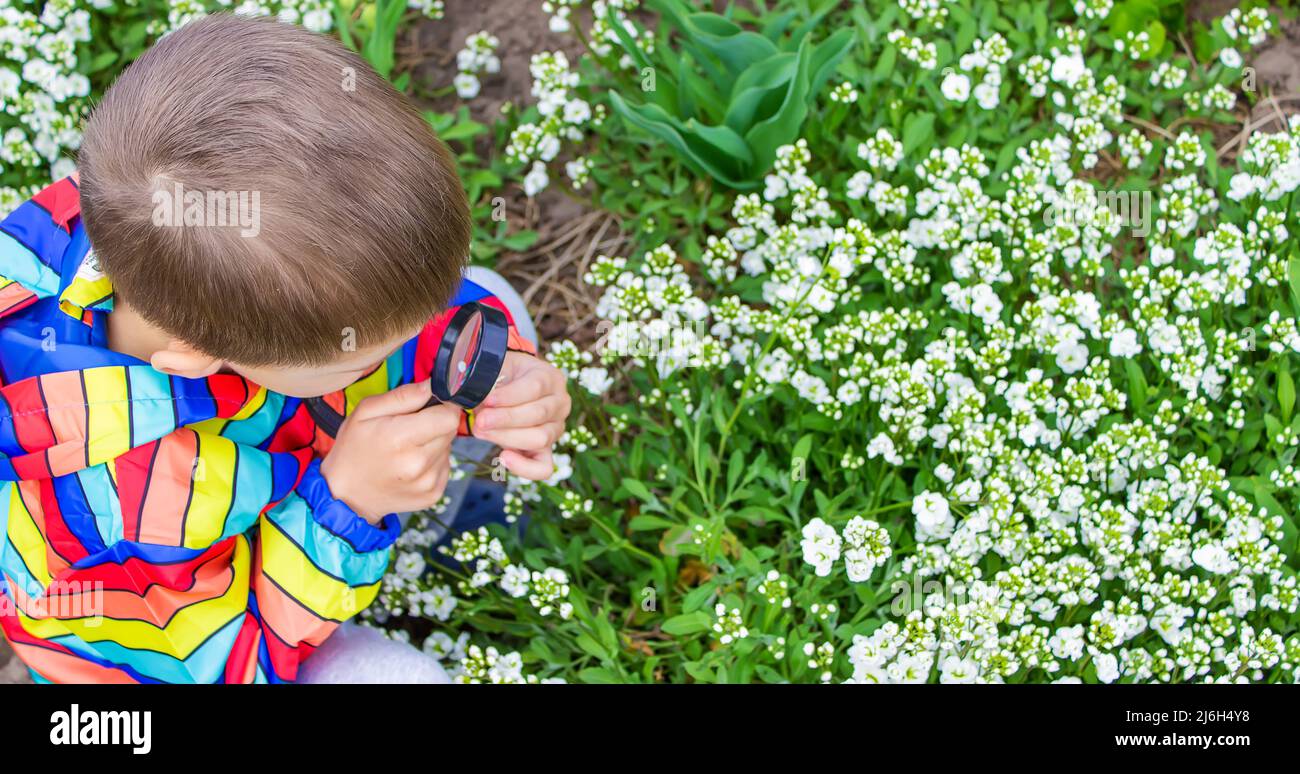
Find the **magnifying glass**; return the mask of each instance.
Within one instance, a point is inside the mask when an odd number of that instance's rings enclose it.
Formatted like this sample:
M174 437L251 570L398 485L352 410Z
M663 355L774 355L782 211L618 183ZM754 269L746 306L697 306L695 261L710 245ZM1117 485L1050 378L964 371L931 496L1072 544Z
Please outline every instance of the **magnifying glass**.
M505 313L498 309L476 302L462 304L447 325L437 350L430 382L434 401L449 402L472 410L481 403L497 383L508 349L508 321Z
M460 306L445 328L436 353L430 380L432 397L425 406L449 402L466 409L472 426L472 410L482 402L495 385L500 374L508 349L509 330L507 317L501 310L476 302L469 302ZM331 437L336 437L345 417L319 397L305 399L307 409L317 425Z

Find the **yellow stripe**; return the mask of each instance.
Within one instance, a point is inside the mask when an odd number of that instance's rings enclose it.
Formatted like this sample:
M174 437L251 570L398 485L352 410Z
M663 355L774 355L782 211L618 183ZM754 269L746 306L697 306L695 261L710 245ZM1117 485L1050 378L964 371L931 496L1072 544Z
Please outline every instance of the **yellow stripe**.
M79 319L82 313L90 304L101 301L112 293L113 289L111 281L105 275L93 280L77 275L60 296L60 309L66 313Z
M386 361L371 374L363 379L345 388L344 392L345 396L346 415L350 415L361 400L368 397L386 392L388 383L387 370L387 361Z
M303 551L274 526L265 524L265 515L258 531L261 542L262 572L296 600L319 616L335 620L346 620L368 605L378 593L379 582L364 587L354 588L320 571Z
M32 619L19 612L19 622L26 631L36 637L47 639L71 633L87 643L110 641L135 649L146 649L185 660L216 631L248 606L250 555L246 538L239 535L231 565L234 570L234 579L229 588L222 596L189 605L174 616L164 629L144 621L115 621L93 615L78 619Z
M258 387L257 391L253 394L239 412L231 418L231 421L238 421L247 419L257 413L265 403L268 393L267 389L263 387Z
M197 433L199 454L194 473L192 494L185 521L185 533L182 537L182 545L191 548L205 548L214 544L223 532L234 494L234 483L237 458L236 444L228 439L204 433Z
M87 432L89 465L95 465L123 454L130 450L130 405L127 399L126 369L120 367L102 367L83 370L86 387L87 400L90 405Z
M48 586L52 578L47 563L47 545L34 520L33 516L24 505L20 493L19 485L15 484L11 489L11 493L8 512L8 536L34 578L44 586Z

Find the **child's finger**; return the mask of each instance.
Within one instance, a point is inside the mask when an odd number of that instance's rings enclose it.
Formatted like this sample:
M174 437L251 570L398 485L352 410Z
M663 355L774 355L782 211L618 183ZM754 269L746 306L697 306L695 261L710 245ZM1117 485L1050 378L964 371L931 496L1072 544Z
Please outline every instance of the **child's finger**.
M547 449L539 452L526 453L515 450L503 450L499 458L501 463L512 473L523 478L536 481L541 481L549 478L554 472L554 464L551 450Z
M423 445L455 434L459 427L462 410L458 405L448 403L430 406L400 420L403 432L409 433L407 439L415 445Z
M549 392L548 385L547 373L543 368L526 372L516 378L501 384L492 390L483 403L483 407L490 407L513 406L536 401Z
M559 419L563 413L564 396L556 395L547 395L536 401L515 406L506 406L476 410L474 418L475 427L482 430L530 427L541 425Z
M490 430L481 430L475 425L473 429L474 436L495 444L505 449L528 451L538 451L549 448L558 438L563 430L561 423L556 422L531 427Z

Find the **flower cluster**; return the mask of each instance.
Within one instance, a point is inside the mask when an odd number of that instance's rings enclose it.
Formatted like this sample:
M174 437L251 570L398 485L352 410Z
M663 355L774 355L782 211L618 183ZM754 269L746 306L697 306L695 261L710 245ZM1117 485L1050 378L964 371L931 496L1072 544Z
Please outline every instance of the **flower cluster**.
M511 133L505 150L507 157L513 161L530 165L523 182L525 193L531 197L547 187L550 181L545 165L557 157L565 141L576 142L582 140L587 125L598 124L603 117L603 105L594 110L588 102L577 95L578 75L571 71L564 51L538 53L531 58L530 70L533 80L531 95L536 98L537 120L520 123ZM585 181L588 170L585 160L574 159L566 169L574 185L579 186Z
M106 0L0 0L0 211L8 212L49 181L69 175L74 169L73 155L81 143L80 127L93 96L88 75L121 59L114 39L92 39L92 18L103 15L112 4ZM324 0L166 0L157 6L135 0L104 18L103 27L133 27L123 35L149 41L210 12L224 11L257 16L274 16L322 33L333 26L332 4Z
M501 63L495 52L499 45L499 41L497 37L485 31L481 31L467 36L464 48L458 52L456 57L458 73L453 80L453 85L460 99L470 100L478 96L481 89L479 73L494 74L500 71Z

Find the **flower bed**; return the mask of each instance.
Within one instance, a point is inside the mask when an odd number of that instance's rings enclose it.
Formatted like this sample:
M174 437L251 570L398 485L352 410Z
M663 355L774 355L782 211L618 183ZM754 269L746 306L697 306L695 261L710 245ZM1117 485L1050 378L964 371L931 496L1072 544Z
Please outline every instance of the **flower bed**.
M638 245L626 254L594 257L584 277L597 296L598 341L591 347L551 341L548 356L570 374L580 409L564 442L562 468L546 486L510 484L512 512L531 517L522 539L506 529L461 534L448 552L458 570L429 570L422 557L432 533L408 533L374 619L452 660L464 681L619 681L1294 681L1300 662L1297 609L1295 319L1300 300L1295 190L1300 183L1300 119L1247 117L1264 99L1246 63L1275 23L1263 9L1239 9L1201 26L1148 2L984 3L903 1L830 6L811 16L802 3L776 3L767 12L695 17L679 2L582 4L556 23L584 40L582 58L534 54L535 104L503 119L508 173L531 196L558 181L624 218ZM790 69L783 87L745 106L745 90L765 82L749 68Z

